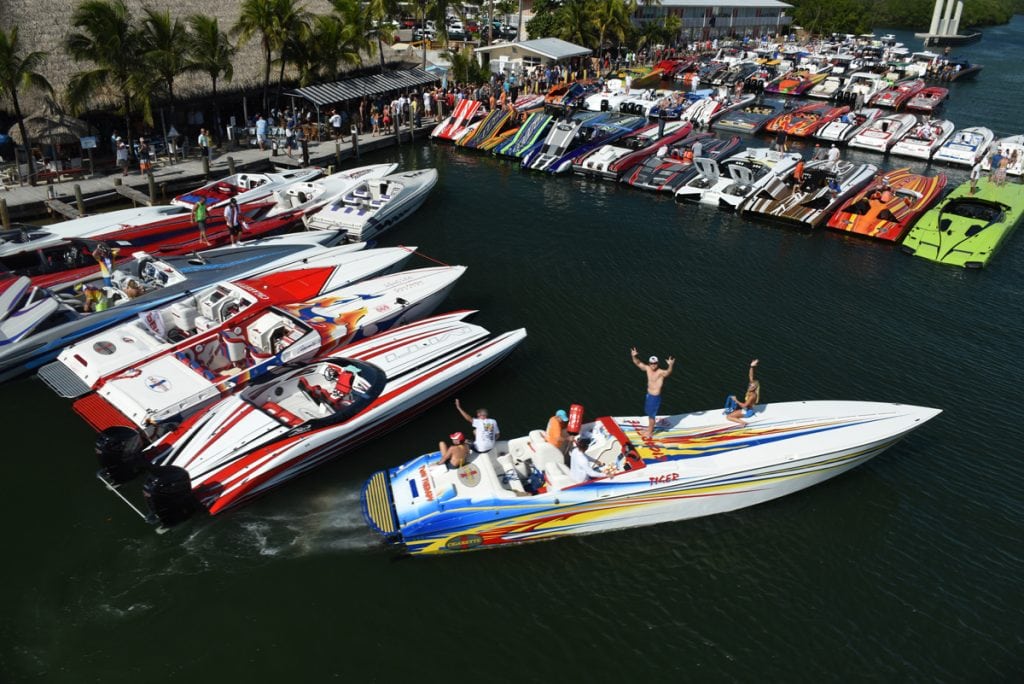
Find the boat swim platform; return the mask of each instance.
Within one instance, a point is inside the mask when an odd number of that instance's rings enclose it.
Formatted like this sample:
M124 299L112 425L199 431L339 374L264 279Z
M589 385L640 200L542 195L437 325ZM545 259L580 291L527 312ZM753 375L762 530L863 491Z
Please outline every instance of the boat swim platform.
M127 176L122 177L119 169L111 167L87 177L34 185L4 185L0 192L0 199L6 203L8 216L13 221L44 217L55 212L46 202L56 200L72 208L76 206L75 186L80 189L87 214L100 213L99 207L125 201L122 193L136 202L149 201L148 177L139 174L138 164L131 164ZM229 175L229 156L233 161L236 172L271 171L274 167L301 168L301 150L293 152L297 159L289 159L283 151L261 150L254 147L247 149L223 149L210 164L210 180ZM155 164L152 170L157 189L156 198L157 204L167 203L178 193L207 183L201 159L192 157L172 164L165 161ZM400 138L401 144L428 139L436 123L435 118L424 118L419 127L401 129L400 134L359 135L358 150L360 155L395 145ZM329 167L337 164L336 144L333 139L309 143L309 166ZM342 167L355 166L356 155L351 135L345 135L345 142L340 144ZM121 192L114 187L117 180L121 180Z

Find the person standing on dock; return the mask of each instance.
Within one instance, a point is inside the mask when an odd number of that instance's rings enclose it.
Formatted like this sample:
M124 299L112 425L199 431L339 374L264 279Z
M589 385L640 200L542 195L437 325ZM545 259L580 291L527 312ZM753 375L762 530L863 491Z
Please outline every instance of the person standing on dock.
M204 158L212 161L212 158L210 154L210 148L209 137L205 128L201 128L197 139L197 143L201 153L201 159Z
M206 235L206 230L207 208L204 200L200 198L193 208L192 219L195 223L199 231L199 238L200 244L207 245L211 244Z
M128 173L129 157L129 152L127 144L126 144L119 135L116 139L116 146L115 153L117 166L122 170L122 177L126 177Z
M150 150L144 138L140 138L137 153L139 162L140 174L144 176L151 170Z
M646 434L641 431L640 435L649 438L653 437L656 419L661 403L661 396L664 380L670 376L674 369L675 358L671 356L667 357L667 369L660 369L658 356L650 356L646 365L638 357L637 349L633 347L630 351L632 362L647 374L647 391L644 406L644 410L649 422Z
M255 126L256 137L258 146L261 151L265 151L265 147L267 136L268 123L262 114L258 114Z

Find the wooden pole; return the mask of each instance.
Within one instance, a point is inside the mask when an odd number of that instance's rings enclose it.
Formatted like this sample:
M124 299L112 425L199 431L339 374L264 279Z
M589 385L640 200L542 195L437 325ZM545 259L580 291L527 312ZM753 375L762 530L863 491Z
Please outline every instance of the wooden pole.
M336 167L340 169L342 159L341 154L341 144L337 139L335 142L335 157Z
M204 177L207 182L210 178L210 164L208 155L203 155L202 161L202 165Z
M80 216L84 216L85 214L84 200L81 188L79 184L75 184L73 187L76 203L77 209Z
M6 229L10 228L11 223L7 204L6 199L0 197L0 224Z
M233 175L236 173L235 166L235 162L232 156L227 156L227 162L229 171L229 175Z
M147 178L149 194L150 204L155 206L156 202L156 186L154 177L152 171L147 171Z
M350 129L352 137L352 146L354 154L357 160L359 159L358 131L358 129L354 124Z

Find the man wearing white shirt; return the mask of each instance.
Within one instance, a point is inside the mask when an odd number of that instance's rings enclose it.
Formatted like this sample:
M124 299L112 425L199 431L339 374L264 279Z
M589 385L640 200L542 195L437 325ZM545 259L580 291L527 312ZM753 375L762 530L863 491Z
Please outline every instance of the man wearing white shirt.
M589 456L585 452L590 444L590 440L585 437L581 437L576 440L576 444L570 453L570 476L573 481L577 483L585 482L590 479L604 477L605 474L600 467L599 462Z
M496 441L500 435L500 431L495 420L489 417L487 410L483 408L477 409L475 418L469 415L462 407L459 399L455 399L455 406L464 419L471 424L474 430L474 438L473 449L478 453L484 453L494 448Z

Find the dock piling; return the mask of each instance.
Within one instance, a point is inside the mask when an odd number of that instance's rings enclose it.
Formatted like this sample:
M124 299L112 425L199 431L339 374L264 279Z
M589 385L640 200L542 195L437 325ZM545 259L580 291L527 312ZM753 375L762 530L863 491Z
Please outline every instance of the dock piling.
M235 162L232 156L227 156L227 160L229 175L234 175L236 172L235 166Z
M10 220L9 211L7 205L6 199L0 197L0 224L6 229L10 228Z
M80 216L85 216L85 209L83 196L80 184L75 184L73 187L76 203L77 209Z

